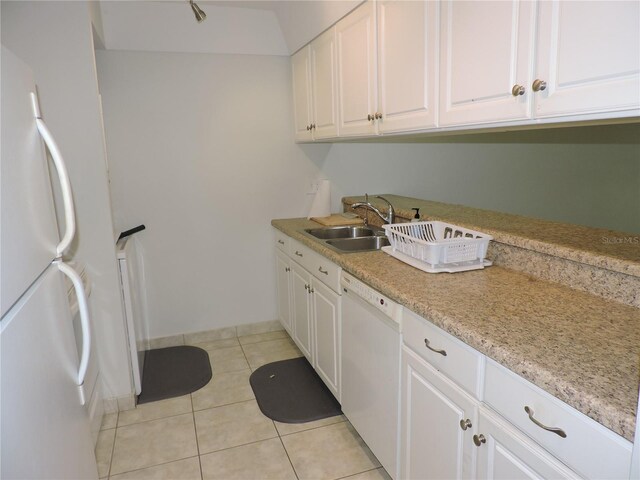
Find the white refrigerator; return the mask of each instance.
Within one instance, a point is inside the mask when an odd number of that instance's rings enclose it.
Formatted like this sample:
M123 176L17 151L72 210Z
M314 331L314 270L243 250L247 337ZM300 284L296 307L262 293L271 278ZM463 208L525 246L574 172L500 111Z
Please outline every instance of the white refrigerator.
M70 185L62 157L39 112L35 83L30 68L3 46L1 53L1 81L0 236L0 478L90 479L98 476L83 387L91 348L87 302L81 279L62 259L75 235L75 219ZM82 332L82 348L78 352L64 279L66 275L73 282L79 304ZM59 182L63 200L64 224L58 232L51 181ZM49 169L44 144L51 154L55 168Z

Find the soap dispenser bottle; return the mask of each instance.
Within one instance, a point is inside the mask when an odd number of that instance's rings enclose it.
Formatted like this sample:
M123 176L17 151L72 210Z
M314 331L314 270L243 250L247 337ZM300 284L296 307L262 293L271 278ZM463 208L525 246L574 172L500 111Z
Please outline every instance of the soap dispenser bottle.
M413 208L411 209L415 211L415 214L413 218L412 217L411 222L420 222L421 220L419 212L419 208Z

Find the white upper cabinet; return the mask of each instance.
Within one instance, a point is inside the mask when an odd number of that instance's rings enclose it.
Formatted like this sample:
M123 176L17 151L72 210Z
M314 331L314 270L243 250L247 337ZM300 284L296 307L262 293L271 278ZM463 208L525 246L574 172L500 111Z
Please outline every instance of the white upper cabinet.
M631 109L638 109L640 105L640 3L636 1L557 1L541 1L538 6L538 40L535 79L546 82L546 88L534 94L536 118L572 114L589 114L603 112L618 112Z
M311 124L311 78L310 47L306 46L292 56L292 75L294 110L295 139L298 141L308 141L312 139Z
M471 124L530 118L531 112L529 98L527 94L531 70L534 36L534 3L529 1L455 1L443 2L441 6L440 107L440 125Z
M375 119L377 104L376 51L376 12L374 2L368 1L337 23L336 29L338 52L339 129L341 136L366 135L376 134L377 129Z
M312 83L312 131L314 139L338 137L338 117L337 112L338 104L337 91L336 56L337 52L336 45L336 30L333 26L310 44Z
M436 126L437 44L438 3L434 1L415 1L385 0L377 2L378 60L378 81L379 90L378 111L382 116L378 123L379 131L383 133L415 130Z

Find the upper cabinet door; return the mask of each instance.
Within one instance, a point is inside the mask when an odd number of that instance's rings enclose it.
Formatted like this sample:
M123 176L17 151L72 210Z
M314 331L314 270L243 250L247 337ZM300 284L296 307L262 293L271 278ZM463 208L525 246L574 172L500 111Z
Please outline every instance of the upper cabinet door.
M294 111L295 139L298 141L308 141L312 139L311 120L311 83L310 46L306 46L292 56L292 72Z
M436 126L436 106L437 39L438 4L434 1L410 1L384 0L378 2L378 54L379 112L383 115L378 126L381 133L422 129Z
M311 58L312 86L312 130L315 139L338 137L338 118L337 111L338 107L336 66L337 66L336 30L334 26L313 41L310 46Z
M534 34L534 11L532 1L459 1L444 1L441 6L440 110L440 125L483 123L531 118L529 95ZM524 87L523 94L519 94L518 86Z
M376 31L375 6L372 1L368 1L337 23L336 28L338 51L338 76L340 136L369 135L376 133L376 123L374 118L377 105L376 50Z
M633 1L555 1L539 2L539 25L536 78L546 83L546 88L534 93L536 117L544 117L566 114L584 114L640 108L640 3Z

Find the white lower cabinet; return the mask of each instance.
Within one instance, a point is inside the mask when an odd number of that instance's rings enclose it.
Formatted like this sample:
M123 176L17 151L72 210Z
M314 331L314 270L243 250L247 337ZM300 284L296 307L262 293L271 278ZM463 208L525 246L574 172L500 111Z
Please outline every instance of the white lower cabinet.
M555 458L498 416L485 407L480 407L479 417L473 440L478 453L477 458L477 473L474 478L483 479L556 479L579 478L577 474L566 467Z
M313 279L311 283L312 309L314 332L315 369L336 398L340 402L340 359L339 355L340 349L341 297L321 282Z
M292 283L291 296L291 310L294 328L294 333L293 338L296 343L309 362L313 365L312 346L312 323L311 300L309 292L311 280L311 275L302 267L295 262L291 262Z
M276 232L276 279L280 322L335 397L340 402L340 385L341 363L340 359L341 299L339 292L340 267L327 260L293 239Z
M402 479L465 479L474 478L476 449L472 442L473 428L477 422L478 402L428 364L408 348L403 347L401 369L401 419L400 474Z
M276 275L277 297L279 319L282 325L292 338L293 336L293 326L291 320L291 307L290 303L291 289L291 275L290 260L287 255L277 250L276 253Z

